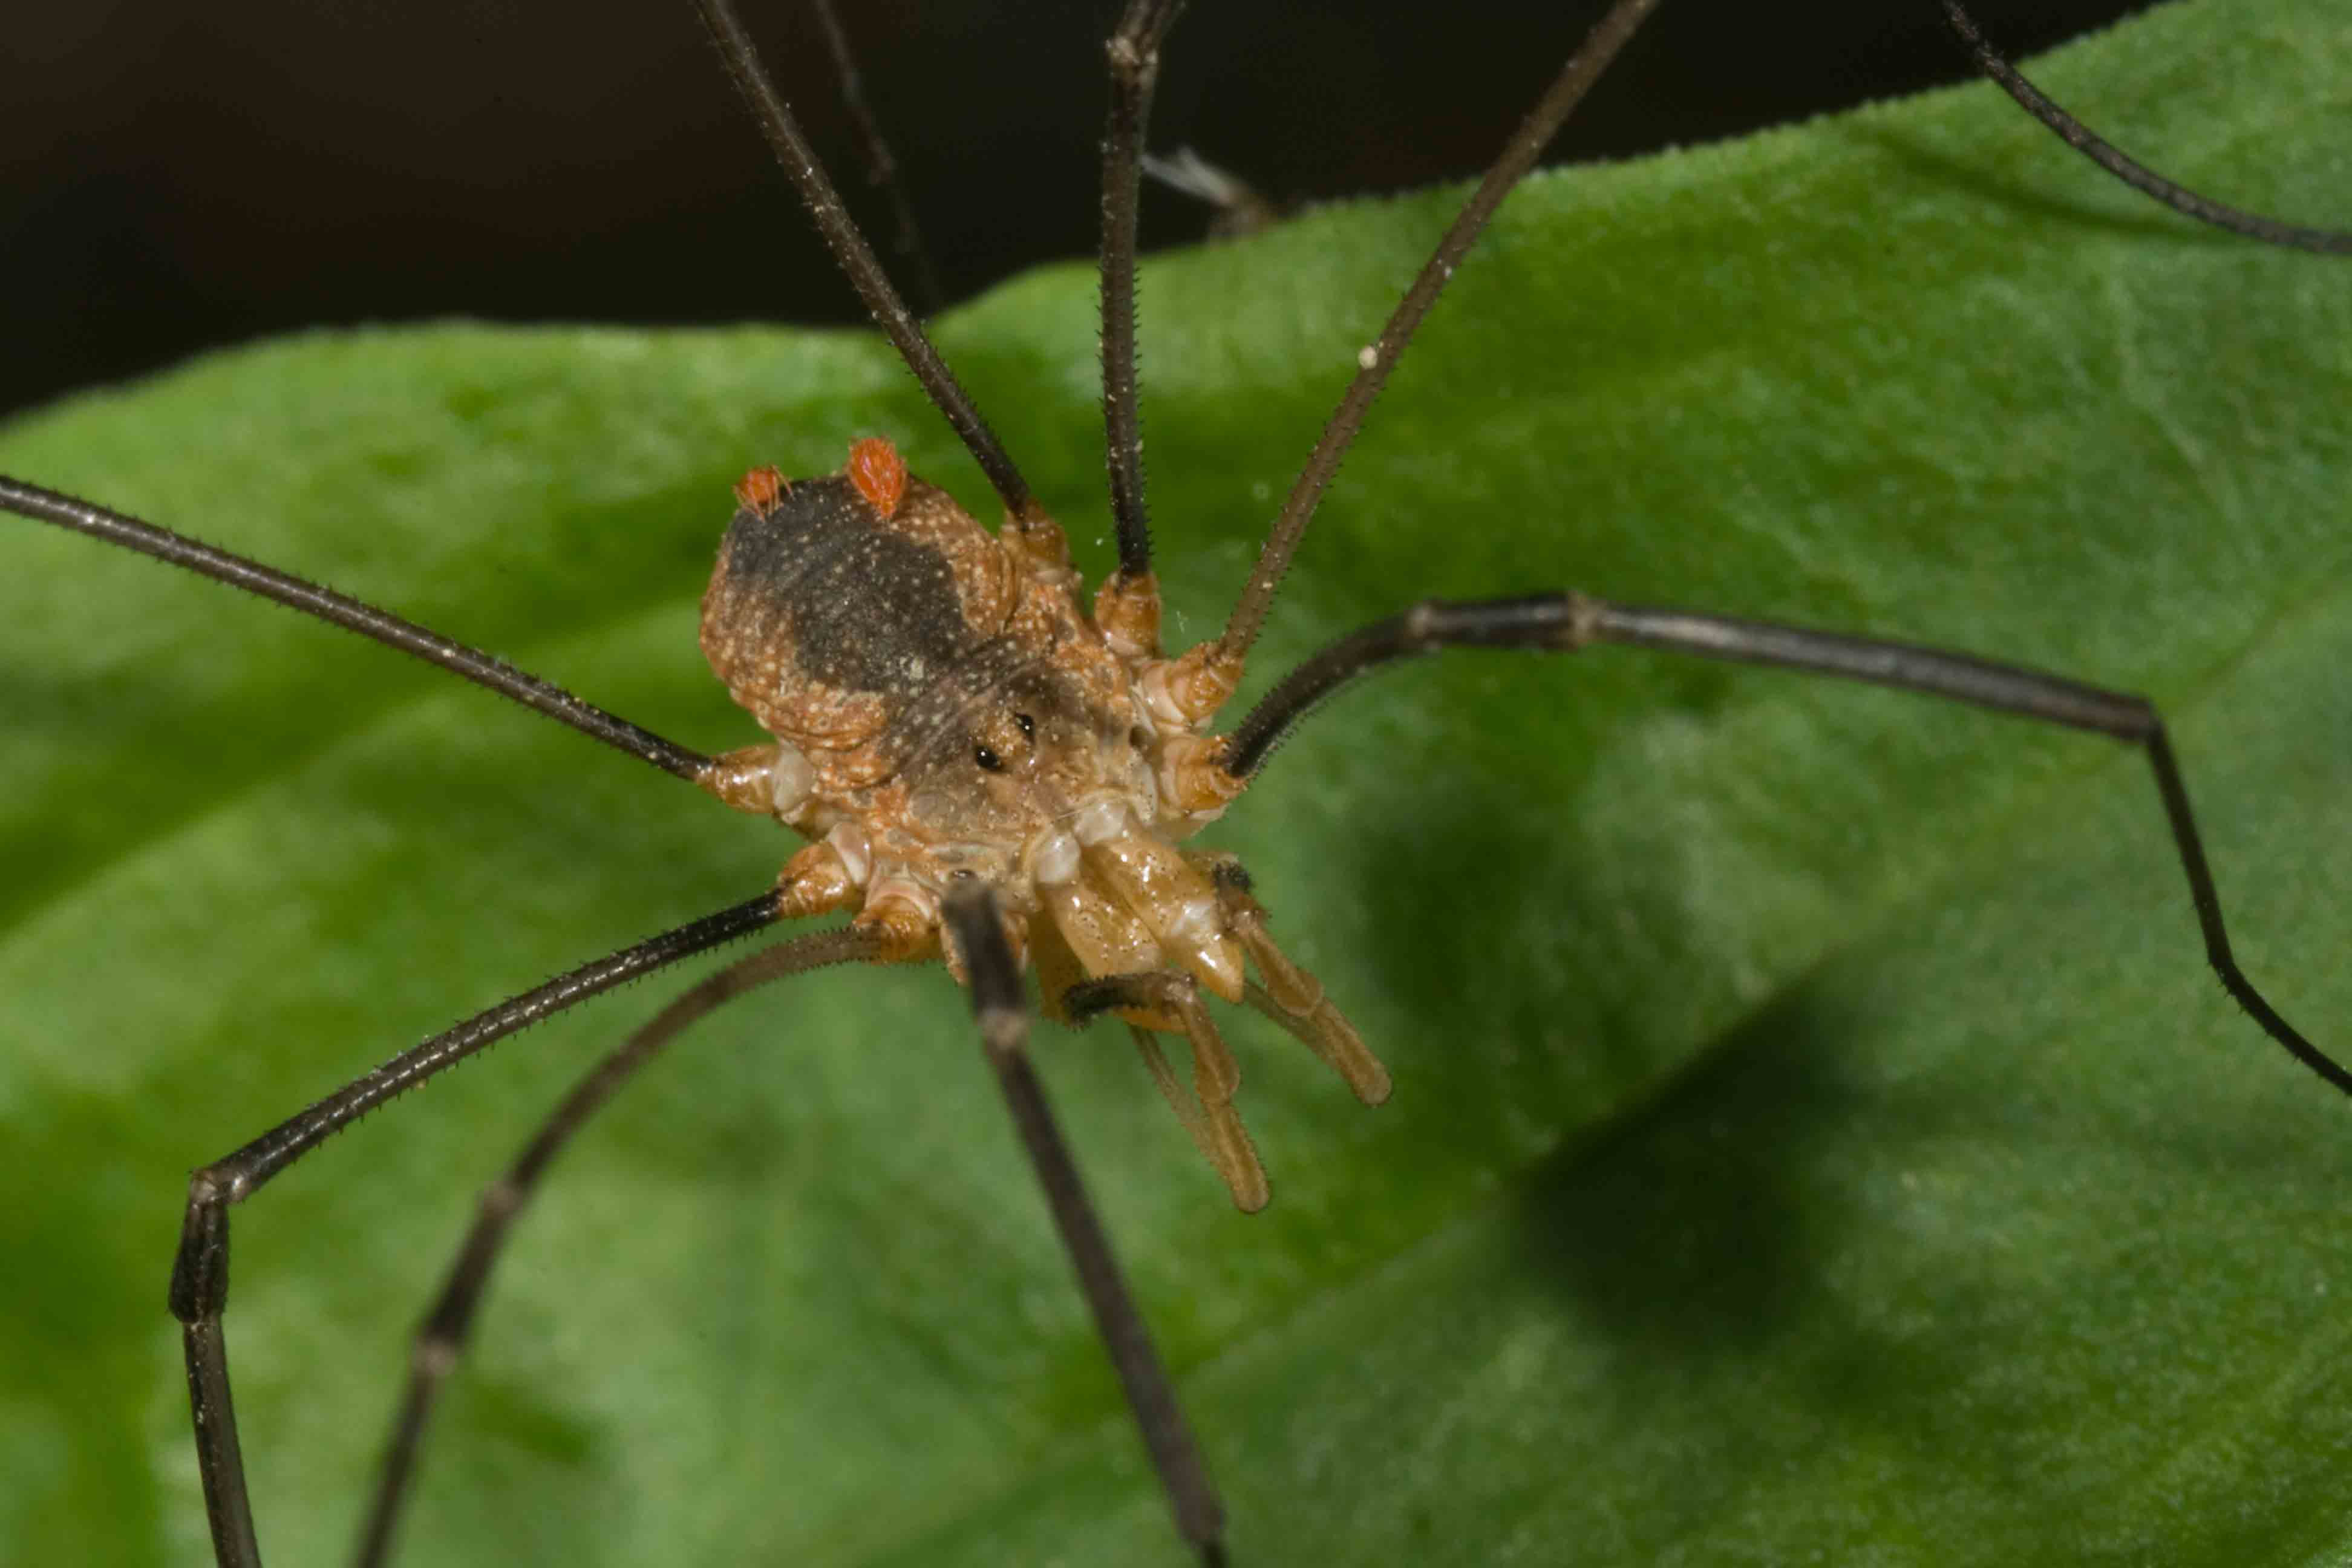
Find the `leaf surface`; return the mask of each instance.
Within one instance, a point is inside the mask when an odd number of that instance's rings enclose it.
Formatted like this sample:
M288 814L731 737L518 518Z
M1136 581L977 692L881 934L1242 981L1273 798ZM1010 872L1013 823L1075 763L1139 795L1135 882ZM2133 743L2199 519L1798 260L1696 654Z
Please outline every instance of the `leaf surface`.
M1375 1114L1255 1019L1232 1022L1275 1207L1234 1216L1113 1029L1039 1037L1044 1067L1228 1493L1238 1563L2326 1563L2352 1551L2346 1109L2234 1013L2210 981L2145 767L2106 743L1890 694L1606 650L1570 660L1470 655L1392 673L1330 705L1208 840L1245 856L1282 931L1393 1067L1397 1097ZM1967 89L1674 157L1543 177L1516 197L1402 364L1294 570L1250 689L1330 636L1413 599L1561 586L1960 646L2150 694L2170 717L2247 968L2322 1046L2351 1052L2352 293L2341 267L2207 235L2104 183L1990 90ZM11 1152L0 1182L0 1535L30 1562L198 1563L206 1553L165 1279L187 1173L411 1041L565 966L758 891L791 847L663 777L399 658L77 538L0 528L0 1118ZM523 1226L430 1450L407 1544L414 1563L1173 1563L1182 1560L947 981L861 970L796 982L700 1027L586 1135ZM447 329L312 336L218 357L0 432L0 465L363 595L708 751L753 739L694 655L695 606L735 475L758 461L823 472L867 433L975 502L986 489L878 343L843 335ZM679 984L666 977L527 1035L337 1140L237 1212L230 1339L265 1549L288 1563L344 1552L419 1313L482 1185L568 1081ZM1146 426L1172 641L1212 636L1313 433L1454 198L1322 209L1255 242L1160 259L1144 277ZM2042 64L2049 90L2165 170L2257 210L2343 218L2352 21L2311 0L2175 6ZM1096 570L1106 569L1090 274L1069 267L1019 279L941 323L942 344Z

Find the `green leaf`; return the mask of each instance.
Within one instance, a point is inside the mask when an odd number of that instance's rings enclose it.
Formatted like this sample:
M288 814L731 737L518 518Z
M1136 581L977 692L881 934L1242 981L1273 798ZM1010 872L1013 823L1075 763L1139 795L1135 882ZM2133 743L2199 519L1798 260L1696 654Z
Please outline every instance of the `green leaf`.
M1237 1217L1113 1030L1040 1037L1039 1055L1226 1490L1238 1563L2321 1563L2352 1552L2346 1107L2234 1013L2210 980L2145 766L2110 744L1893 694L1608 650L1573 659L1467 655L1389 675L1321 714L1210 839L1248 858L1281 930L1394 1068L1396 1099L1375 1114L1255 1019L1232 1023L1275 1206ZM1968 89L1675 157L1544 177L1516 197L1406 360L1308 539L1252 679L1410 598L1561 586L1951 644L2150 693L2171 719L2244 962L2293 1019L2351 1053L2352 292L2340 262L2270 253L2183 224L2101 178L1990 90ZM791 846L657 774L405 660L83 540L0 526L0 1536L27 1563L197 1563L206 1552L165 1278L187 1173L413 1040L569 964L760 890ZM527 1217L432 1441L406 1545L416 1563L1182 1562L949 983L934 971L827 973L744 1003L694 1032L585 1135ZM971 500L986 490L884 350L864 336L450 328L292 339L80 401L0 434L0 465L364 595L707 750L753 739L694 655L695 599L743 468L832 469L853 436L882 432ZM481 1187L571 1078L684 981L666 978L534 1031L359 1126L237 1210L229 1339L264 1545L277 1563L331 1562L346 1550L420 1312ZM1211 634L1313 433L1454 197L1324 209L1255 242L1162 259L1145 277L1147 422L1173 637ZM2165 170L2254 209L2345 220L2352 21L2319 0L2176 5L2042 64L2049 90ZM941 323L941 342L1097 570L1105 567L1090 276L1074 266L1020 279Z

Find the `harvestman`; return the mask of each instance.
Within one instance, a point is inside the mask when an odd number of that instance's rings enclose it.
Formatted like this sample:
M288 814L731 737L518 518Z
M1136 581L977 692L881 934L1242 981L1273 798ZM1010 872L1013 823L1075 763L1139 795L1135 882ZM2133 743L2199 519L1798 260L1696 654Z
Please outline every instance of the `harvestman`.
M807 837L772 891L573 970L425 1042L194 1175L169 1300L184 1328L200 1467L218 1561L239 1568L259 1562L233 1413L225 1342L229 1209L345 1123L493 1041L604 991L786 919L854 910L849 924L796 938L722 968L672 1002L577 1085L495 1187L427 1320L361 1547L363 1563L385 1557L424 1428L513 1217L550 1160L627 1077L692 1021L749 989L831 963L942 961L969 991L983 1043L1185 1539L1210 1563L1223 1559L1222 1509L1025 1053L1024 968L1039 970L1046 1014L1076 1023L1109 1012L1126 1021L1161 1093L1244 1211L1263 1207L1269 1189L1234 1103L1240 1075L1201 994L1250 1005L1303 1041L1369 1105L1388 1096L1388 1076L1315 979L1283 955L1236 860L1176 847L1240 795L1290 729L1341 685L1387 662L1453 647L1572 651L1613 642L1887 685L2118 738L2148 758L2214 970L2265 1034L2341 1091L2352 1077L2283 1020L2235 966L2181 779L2158 714L2146 701L2036 671L1925 647L1558 593L1473 602L1426 601L1339 639L1286 677L1228 733L1213 732L1321 493L1407 342L1488 216L1657 0L1618 0L1513 138L1378 336L1297 480L1220 637L1164 657L1140 472L1133 291L1139 174L1160 49L1183 0L1133 0L1108 46L1113 100L1105 146L1102 275L1104 405L1119 566L1087 605L1061 534L896 293L768 80L728 0L696 0L728 68L846 275L1005 504L1007 525L991 535L877 439L858 441L840 474L793 481L770 468L746 474L705 603L702 644L715 670L775 740L712 758L682 747L495 659L349 598L121 514L12 479L0 479L0 505L247 589L429 660ZM1954 0L1947 16L1982 68L2037 117L2117 176L2182 212L2266 243L2344 254L2352 238L2234 212L2147 173L2052 105L1994 54ZM1189 1084L1167 1062L1159 1036L1183 1035L1192 1063Z

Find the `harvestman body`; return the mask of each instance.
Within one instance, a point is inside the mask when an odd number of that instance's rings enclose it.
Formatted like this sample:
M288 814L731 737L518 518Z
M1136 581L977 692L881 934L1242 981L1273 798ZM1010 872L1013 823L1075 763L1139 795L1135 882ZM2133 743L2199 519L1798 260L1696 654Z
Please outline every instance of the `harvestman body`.
M971 978L961 950L940 947L942 892L967 880L994 889L1017 945L1037 967L1048 1005L1066 1017L1113 1008L1132 1025L1164 1093L1244 1211L1265 1206L1267 1183L1232 1102L1240 1075L1195 992L1255 1002L1339 1069L1368 1104L1387 1098L1388 1077L1315 983L1275 947L1234 863L1183 854L1175 845L1217 817L1241 787L1203 729L1232 692L1232 668L1209 644L1174 660L1160 656L1157 594L1114 577L1088 610L1059 528L1038 513L992 536L938 489L911 479L888 443L869 437L854 447L843 475L793 483L771 468L746 477L704 605L702 646L715 671L778 742L730 753L707 775L708 786L739 809L772 816L814 841L784 868L784 909L796 917L856 907L885 963L941 956L967 985ZM1180 1090L1150 1034L1183 1032L1192 1045L1197 1092ZM1244 982L1244 952L1265 984Z
M198 1452L215 1549L223 1565L258 1563L223 1342L230 1208L340 1126L492 1041L614 985L782 920L853 910L850 921L724 967L672 1004L581 1083L490 1195L427 1324L361 1550L363 1562L384 1557L433 1397L453 1362L509 1222L552 1155L635 1068L696 1017L751 987L827 963L942 960L971 993L985 1044L1186 1539L1211 1563L1223 1559L1223 1520L1213 1489L1026 1058L1023 970L1036 967L1047 1013L1074 1022L1111 1011L1129 1023L1159 1088L1243 1210L1264 1206L1268 1184L1235 1105L1239 1076L1202 994L1255 1007L1303 1041L1368 1104L1388 1096L1388 1075L1318 985L1276 946L1238 863L1181 847L1237 799L1283 735L1332 689L1381 663L1456 646L1569 651L1612 641L1892 685L2127 740L2148 754L2215 969L2265 1033L2341 1090L2352 1078L2290 1027L2238 973L2163 725L2146 702L2033 671L1920 647L1558 594L1471 603L1426 602L1339 640L1285 679L1230 732L1213 731L1322 489L1399 353L1481 226L1656 0L1619 0L1511 143L1377 340L1305 470L1221 637L1171 657L1164 653L1142 501L1134 371L1133 271L1137 175L1159 49L1182 0L1135 0L1112 40L1103 274L1105 405L1121 565L1088 602L1062 538L884 277L761 70L727 0L697 0L726 62L848 275L1004 500L1007 526L992 534L877 438L857 442L839 474L793 480L768 468L745 475L704 604L701 643L713 668L772 741L714 758L682 748L472 650L356 602L104 509L0 479L0 505L245 586L440 664L806 837L773 891L574 971L435 1037L194 1175L170 1297L184 1329ZM2182 210L2271 243L2342 252L2352 241L2231 212L2146 173L2088 134L2006 68L1948 2L1954 26L2013 96L2116 174ZM1171 1033L1190 1045L1191 1084L1178 1079L1158 1040Z

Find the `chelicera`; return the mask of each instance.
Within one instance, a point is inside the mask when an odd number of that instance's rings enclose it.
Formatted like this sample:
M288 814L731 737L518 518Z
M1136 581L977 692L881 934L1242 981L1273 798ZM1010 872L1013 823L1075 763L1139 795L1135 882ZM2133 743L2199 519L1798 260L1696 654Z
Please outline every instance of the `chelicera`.
M1106 402L1120 567L1088 598L1062 539L848 225L724 0L701 0L720 50L853 279L999 491L1008 521L992 533L876 437L856 443L838 474L793 479L763 468L744 476L706 601L701 641L714 670L772 739L713 758L677 745L494 660L368 607L129 518L13 480L0 481L0 505L253 589L430 659L806 837L773 891L574 971L430 1040L194 1175L171 1294L185 1336L201 1466L215 1547L224 1564L259 1561L236 1435L224 1342L229 1209L340 1126L504 1035L603 990L784 919L849 913L848 922L734 963L677 1000L582 1084L491 1194L425 1331L362 1554L384 1554L427 1411L457 1352L506 1227L550 1157L636 1066L698 1016L755 986L830 963L941 961L971 993L980 1028L1187 1539L1208 1562L1222 1558L1224 1530L1215 1496L1024 1056L1024 970L1035 968L1046 1012L1073 1021L1108 1012L1130 1025L1154 1079L1240 1209L1263 1207L1269 1184L1241 1117L1238 1072L1204 999L1251 1005L1306 1043L1368 1104L1389 1094L1387 1074L1314 978L1285 957L1238 863L1185 845L1236 800L1287 731L1339 685L1388 661L1455 647L1570 652L1609 641L1871 680L2112 736L2143 747L2152 765L2216 969L2271 1037L2340 1089L2352 1079L2286 1025L2235 969L2169 742L2146 702L2039 672L1926 648L1556 593L1468 603L1427 601L1339 640L1283 680L1234 728L1216 729L1322 488L1406 341L1484 220L1655 0L1621 0L1559 80L1377 339L1219 637L1173 653L1164 647L1142 499L1132 350L1135 190L1157 53L1180 5L1137 0L1113 38L1104 275ZM2231 216L2158 182L2177 205L2270 240L2340 250L2343 240ZM1181 1080L1160 1041L1184 1036L1192 1079Z

